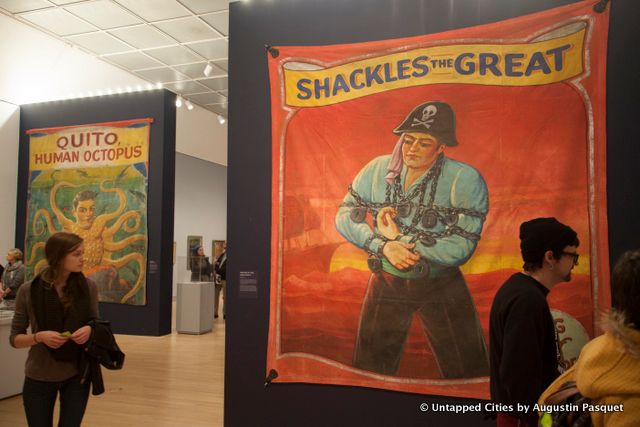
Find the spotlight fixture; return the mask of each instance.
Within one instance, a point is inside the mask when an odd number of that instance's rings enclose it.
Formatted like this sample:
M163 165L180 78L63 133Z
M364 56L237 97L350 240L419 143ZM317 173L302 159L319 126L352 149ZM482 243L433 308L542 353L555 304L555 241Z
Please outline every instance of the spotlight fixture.
M163 83L157 82L155 86L157 90L158 89L162 89L163 85L161 84Z
M207 64L203 71L203 74L208 77L209 76L210 76L213 71L213 67L211 63L209 62L207 62Z
M226 122L226 120L223 116L218 114L217 116L218 122L219 122L221 126L222 125Z
M193 105L190 101L186 101L185 104L188 110L193 110L194 106Z
M178 96L176 99L175 104L177 108L180 108L183 104L183 102L182 97Z

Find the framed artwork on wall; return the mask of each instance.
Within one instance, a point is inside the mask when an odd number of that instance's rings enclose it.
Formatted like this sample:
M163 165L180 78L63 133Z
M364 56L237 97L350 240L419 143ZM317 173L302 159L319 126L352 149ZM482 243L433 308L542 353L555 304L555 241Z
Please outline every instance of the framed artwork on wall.
M197 247L202 245L203 240L203 236L188 236L187 239L187 269L190 270L191 268L191 259L193 255L194 251Z
M214 262L223 251L223 248L225 240L213 240L212 243L212 252L211 250L212 258L212 262Z

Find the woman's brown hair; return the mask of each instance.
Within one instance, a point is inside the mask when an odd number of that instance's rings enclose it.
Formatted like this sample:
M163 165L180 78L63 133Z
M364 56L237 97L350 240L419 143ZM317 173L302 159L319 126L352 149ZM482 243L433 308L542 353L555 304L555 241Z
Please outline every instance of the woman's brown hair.
M65 257L76 249L83 243L83 239L76 234L65 232L58 232L49 237L45 244L45 254L49 267L42 276L45 281L52 283L58 278L61 273L61 265ZM79 292L84 292L83 285L86 281L81 273L70 274L63 292L62 302L66 309L71 303L75 296Z

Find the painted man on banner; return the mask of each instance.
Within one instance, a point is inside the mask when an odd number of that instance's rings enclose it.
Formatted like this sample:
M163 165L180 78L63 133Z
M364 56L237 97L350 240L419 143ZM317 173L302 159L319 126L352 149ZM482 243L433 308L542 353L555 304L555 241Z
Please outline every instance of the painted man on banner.
M400 136L392 154L375 158L357 174L336 216L337 230L348 240L369 253L368 265L372 272L364 298L353 360L354 367L387 375L397 375L408 333L414 315L418 316L443 378L469 378L489 375L487 350L476 310L467 285L459 267L470 259L477 245L488 210L488 190L483 178L474 167L444 156L444 148L458 145L455 132L455 113L447 103L432 100L415 107L393 132ZM372 214L373 228L365 221L368 212Z

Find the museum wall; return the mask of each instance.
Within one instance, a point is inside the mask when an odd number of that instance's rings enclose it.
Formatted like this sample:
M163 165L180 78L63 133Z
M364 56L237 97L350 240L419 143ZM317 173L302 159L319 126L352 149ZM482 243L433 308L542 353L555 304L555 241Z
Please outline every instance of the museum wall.
M187 268L187 236L191 235L202 236L206 256L212 257L212 240L224 240L226 236L227 206L227 167L183 154L176 153L176 178L174 234L176 243L176 261L173 274L173 294L176 295L176 283L190 281L190 272Z
M20 111L19 107L7 102L0 101L0 150L3 154L0 157L0 181L2 188L0 192L0 204L3 208L0 211L0 248L1 264L6 265L4 258L8 249L13 248L15 244L15 233L16 215L15 208L17 192L17 186L19 123Z
M230 4L230 95L228 217L229 258L225 385L225 426L254 425L304 425L313 426L336 425L405 426L416 425L476 426L493 424L478 413L454 416L444 413L420 413L420 402L461 403L463 399L400 393L383 390L325 385L275 383L264 386L269 315L271 196L271 125L268 72L265 45L328 45L414 36L494 22L572 3L568 0L517 1L511 0L419 0L412 2L389 0L336 0L314 1L284 0L256 0L249 2L235 2ZM640 223L633 214L640 201L636 183L640 181L640 169L636 164L640 154L640 130L636 127L639 93L640 60L630 49L640 38L640 29L633 18L640 15L640 5L632 0L616 0L612 2L608 66L608 203L610 255L614 260L623 250L640 247ZM254 272L258 282L256 298L240 298L238 290L239 272Z

